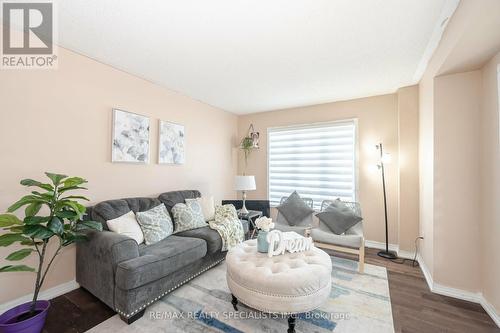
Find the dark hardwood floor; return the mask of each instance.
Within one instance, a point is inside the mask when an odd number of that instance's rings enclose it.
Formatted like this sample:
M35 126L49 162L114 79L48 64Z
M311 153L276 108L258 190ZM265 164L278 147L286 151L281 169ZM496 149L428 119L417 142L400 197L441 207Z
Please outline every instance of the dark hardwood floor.
M465 333L494 332L500 332L500 330L482 307L478 304L436 294L430 291L420 267L413 267L410 260L401 265L377 256L379 250L366 248L366 263L387 267L389 285L395 332L405 333L410 332L432 333L437 332L461 332ZM355 257L334 252L333 255L354 259Z
M445 332L462 332L466 333L493 332L500 333L500 330L479 304L469 302L435 294L430 291L419 267L413 267L410 261L399 264L380 258L376 254L378 250L367 248L366 257L366 263L387 267L395 331L399 333L420 332L424 333ZM86 291L81 288L51 300L52 305L49 312L44 332L51 333L83 332L114 315L113 311ZM348 258L355 258L347 254L335 253L330 254Z

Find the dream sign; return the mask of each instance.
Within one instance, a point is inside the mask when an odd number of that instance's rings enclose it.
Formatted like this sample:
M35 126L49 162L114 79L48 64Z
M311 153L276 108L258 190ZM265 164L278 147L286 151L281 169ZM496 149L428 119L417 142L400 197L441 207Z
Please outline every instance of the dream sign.
M269 244L268 251L268 257L271 257L275 255L280 255L287 251L291 253L297 252L301 252L305 251L310 250L313 245L312 238L308 237L304 237L295 232L282 232L278 230L271 230L267 235L267 240Z

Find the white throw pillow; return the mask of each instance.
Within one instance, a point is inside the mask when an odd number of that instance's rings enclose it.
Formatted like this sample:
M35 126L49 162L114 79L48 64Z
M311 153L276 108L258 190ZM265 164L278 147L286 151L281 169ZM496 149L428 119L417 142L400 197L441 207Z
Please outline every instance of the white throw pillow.
M215 204L214 197L212 196L208 196L206 197L202 197L194 199L187 199L185 200L186 202L195 200L200 204L205 221L210 221L214 220L215 216Z
M127 236L135 240L140 245L144 240L144 236L142 231L136 219L134 212L131 211L117 218L111 220L107 220L106 223L110 231L123 235Z

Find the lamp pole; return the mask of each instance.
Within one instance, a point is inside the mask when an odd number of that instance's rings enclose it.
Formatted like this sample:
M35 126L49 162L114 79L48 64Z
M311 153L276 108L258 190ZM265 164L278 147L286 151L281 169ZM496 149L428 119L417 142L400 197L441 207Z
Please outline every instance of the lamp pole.
M389 259L396 259L397 257L396 253L392 251L389 251L388 242L388 225L387 202L386 193L385 178L385 174L383 158L383 146L381 142L377 147L380 149L380 164L379 166L381 170L382 177L383 195L384 202L385 224L385 239L386 243L385 246L385 250L379 251L378 256Z

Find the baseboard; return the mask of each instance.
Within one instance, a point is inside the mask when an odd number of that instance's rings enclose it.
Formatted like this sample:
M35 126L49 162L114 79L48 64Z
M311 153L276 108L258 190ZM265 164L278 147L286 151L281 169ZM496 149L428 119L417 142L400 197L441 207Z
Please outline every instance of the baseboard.
M418 262L422 272L424 276L428 286L431 291L433 291L433 286L434 284L432 276L429 270L420 254L418 254L417 259Z
M488 302L480 292L472 292L450 287L434 282L431 274L424 262L422 258L419 253L418 257L418 261L427 283L430 290L434 293L463 300L480 304L483 308L496 324L500 328L500 317L493 306Z
M397 244L389 244L389 250L397 253L398 257L408 259L413 259L414 257L414 252L407 251L399 249L399 245ZM365 246L369 248L372 248L384 250L386 248L385 243L375 241L365 240Z
M455 298L467 301L476 303L480 303L481 299L481 294L478 292L472 292L459 289L439 284L434 282L432 292L438 294Z
M384 250L386 247L385 243L374 241L369 240L365 240L365 246L370 248L374 248ZM395 244L389 244L388 247L390 251L393 251L397 253L399 252L399 245Z
M77 289L81 286L74 280L70 281L45 290L41 291L38 298L40 300L49 300L66 293L73 290ZM0 304L0 314L16 306L27 302L32 300L33 294L29 294L13 300L2 304Z
M500 317L499 313L497 313L495 308L486 300L482 294L481 295L481 301L480 303L484 309L493 320L500 329Z

